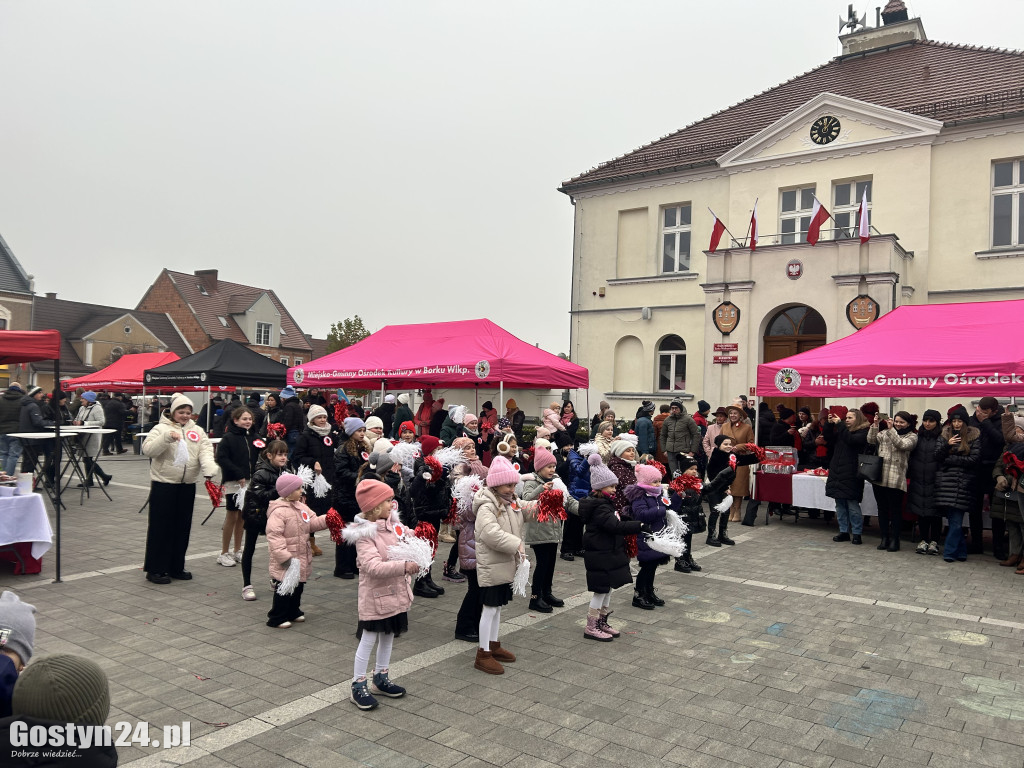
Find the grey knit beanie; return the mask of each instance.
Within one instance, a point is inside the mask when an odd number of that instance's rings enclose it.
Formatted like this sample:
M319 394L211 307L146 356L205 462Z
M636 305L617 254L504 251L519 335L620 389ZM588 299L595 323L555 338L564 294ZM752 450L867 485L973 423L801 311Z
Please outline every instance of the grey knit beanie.
M385 452L375 452L370 454L368 461L370 469L382 476L391 469L395 462L389 453Z
M14 592L4 591L0 596L0 650L9 650L18 654L23 664L27 664L32 657L36 624L34 615L36 610L33 605L22 602Z
M89 659L71 654L56 654L38 659L21 673L13 690L12 709L20 715L62 723L102 725L106 722L110 707L110 696L107 676L99 665Z

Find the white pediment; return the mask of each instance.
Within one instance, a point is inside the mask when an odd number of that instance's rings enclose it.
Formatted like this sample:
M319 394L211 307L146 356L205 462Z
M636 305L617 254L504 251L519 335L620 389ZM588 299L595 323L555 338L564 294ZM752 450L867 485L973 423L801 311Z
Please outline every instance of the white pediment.
M819 155L825 156L849 149L893 142L903 142L937 136L942 126L942 122L831 93L822 93L718 158L717 163L723 168L767 161ZM836 117L840 124L838 137L823 145L816 144L810 137L811 125L821 117Z

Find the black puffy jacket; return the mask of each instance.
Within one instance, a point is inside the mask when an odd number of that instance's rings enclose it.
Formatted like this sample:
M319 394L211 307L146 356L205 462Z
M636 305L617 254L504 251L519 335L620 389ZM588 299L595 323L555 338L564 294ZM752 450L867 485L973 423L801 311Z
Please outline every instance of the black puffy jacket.
M624 536L634 534L639 534L642 522L634 520L622 521L616 514L613 500L597 490L579 502L579 514L585 526L583 539L587 584L587 589L593 592L603 593L633 582L629 567L629 557L625 549Z
M266 530L268 508L271 501L279 498L276 488L277 479L283 472L292 472L292 468L288 465L282 468L275 467L261 455L257 462L256 467L246 488L243 505L243 521L246 529L254 529L265 536Z
M410 490L411 496L415 505L418 518L439 528L441 521L447 517L450 510L451 497L448 481L448 468L444 469L440 478L435 483L423 476L429 473L422 457L415 460L413 477Z
M216 460L222 471L222 478L224 482L235 481L244 479L248 480L253 474L259 454L258 449L253 446L254 433L241 428L231 421L224 435L217 447Z
M297 440L292 460L297 467L303 465L313 469L316 463L320 464L322 476L333 486L335 482L335 449L345 438L335 429L323 437L307 426ZM310 488L306 495L306 504L318 515L326 514L332 503L332 492L328 491L327 495L321 498L316 497Z
M359 511L355 496L355 492L359 477L359 469L367 460L361 455L365 452L361 443L356 445L356 453L353 457L348 451L349 440L347 440L336 448L334 460L334 469L335 481L333 485L333 492L334 506L346 523L352 522Z
M1001 418L1003 411L1002 406L998 406L992 416L984 420L979 420L976 414L971 415L967 425L973 427L979 431L980 437L978 464L994 466L1002 454L1005 441L1002 433Z
M305 427L307 422L305 413L299 398L289 398L283 402L281 417L281 422L285 427L287 432L301 432Z
M939 461L936 455L936 445L941 429L927 430L923 427L918 430L918 440L909 457L908 472L909 485L907 499L907 511L921 517L934 517L942 514L937 505L937 478L939 467Z
M844 422L834 425L827 423L823 432L830 445L834 445L834 451L829 467L829 473L826 483L826 496L834 499L862 501L865 480L857 475L857 460L859 455L865 453L867 445L868 426L850 433Z
M942 432L935 445L935 453L939 466L937 476L936 504L942 510L952 509L967 512L971 506L976 475L975 469L980 462L981 446L981 434L977 428L967 427L966 439L969 443L968 452L952 451L948 441L952 435L952 428L947 426Z

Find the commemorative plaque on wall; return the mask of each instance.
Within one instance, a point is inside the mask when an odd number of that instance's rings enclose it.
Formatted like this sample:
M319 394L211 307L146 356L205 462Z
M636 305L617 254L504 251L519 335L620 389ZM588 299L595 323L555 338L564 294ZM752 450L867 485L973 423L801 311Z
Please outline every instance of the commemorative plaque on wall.
M713 312L713 321L716 328L723 334L729 334L737 327L740 316L740 308L730 302L726 301L717 306Z
M868 295L860 295L850 301L846 308L846 312L848 320L855 328L860 329L865 327L878 318L879 314L879 307L877 302Z

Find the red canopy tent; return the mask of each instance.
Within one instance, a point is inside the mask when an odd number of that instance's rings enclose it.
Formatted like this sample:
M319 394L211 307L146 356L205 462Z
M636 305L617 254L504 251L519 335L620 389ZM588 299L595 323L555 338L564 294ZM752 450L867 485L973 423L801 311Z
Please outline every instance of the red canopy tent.
M56 396L57 384L59 380L59 368L61 341L60 333L54 329L41 331L0 331L0 364L9 364L49 360L54 360L54 397ZM61 485L59 478L55 485L56 539L55 581L60 581L61 507ZM56 466L60 467L61 453L60 424L58 419L55 425L54 459Z
M816 349L758 366L756 395L760 397L798 396L813 397L905 397L1024 396L1024 338L1014 331L1024 322L1024 300L901 306L853 334Z
M158 353L148 353L126 354L103 369L81 377L63 382L65 388L73 389L81 387L88 389L101 388L110 388L128 392L142 391L145 387L144 371L178 360L179 356L173 352L160 352Z
M354 345L288 370L288 383L303 386L409 389L430 388L464 388L490 386L518 388L587 388L590 380L587 369L522 341L488 319L436 323L388 326Z

